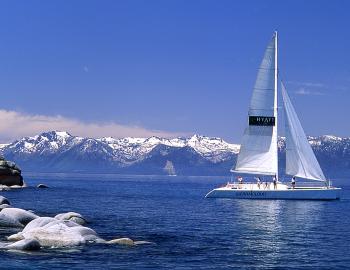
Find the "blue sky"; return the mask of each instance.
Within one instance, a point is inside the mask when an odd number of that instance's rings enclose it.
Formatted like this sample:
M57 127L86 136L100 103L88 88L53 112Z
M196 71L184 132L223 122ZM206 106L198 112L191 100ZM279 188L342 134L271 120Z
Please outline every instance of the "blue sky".
M265 48L276 28L279 32L279 64L281 73L307 134L311 135L332 134L350 137L350 125L346 122L350 112L350 44L349 17L350 1L219 1L189 0L71 1L8 1L0 1L0 87L2 95L0 101L0 118L4 124L0 124L0 142L25 135L31 135L48 128L60 129L65 128L76 135L93 136L139 136L158 135L173 136L197 133L210 136L222 137L231 142L239 142L244 129L249 101L257 70Z

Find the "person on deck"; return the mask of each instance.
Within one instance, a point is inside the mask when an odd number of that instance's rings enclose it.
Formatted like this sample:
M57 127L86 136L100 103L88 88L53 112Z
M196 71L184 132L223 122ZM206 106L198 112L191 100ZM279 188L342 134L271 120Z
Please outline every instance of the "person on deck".
M295 180L295 176L293 176L291 181L292 189L296 188L295 187L296 181Z
M256 178L257 182L257 186L259 190L260 189L261 181L260 177L258 177Z
M274 189L277 189L277 181L276 174L273 178L273 181Z
M239 188L242 188L243 181L243 177L239 176L237 178L238 180Z

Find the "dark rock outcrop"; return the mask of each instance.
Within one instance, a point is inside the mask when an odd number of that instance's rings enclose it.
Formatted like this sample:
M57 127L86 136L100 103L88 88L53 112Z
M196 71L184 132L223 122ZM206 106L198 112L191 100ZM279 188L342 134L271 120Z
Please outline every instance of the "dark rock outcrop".
M0 157L0 185L11 186L22 186L24 185L23 178L21 174L21 169L13 162L5 160L3 157Z
M10 205L10 204L9 200L5 197L4 196L0 196L0 205L1 205L5 204Z

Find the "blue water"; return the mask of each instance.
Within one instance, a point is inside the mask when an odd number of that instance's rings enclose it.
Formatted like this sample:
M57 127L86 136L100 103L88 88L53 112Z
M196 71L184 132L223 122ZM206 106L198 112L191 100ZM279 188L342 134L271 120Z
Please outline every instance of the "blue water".
M15 252L0 251L0 269L187 269L345 269L350 267L350 185L344 180L334 182L344 188L341 201L284 201L205 199L204 194L227 179L193 177L189 178L173 177L131 177L91 175L52 175L50 176L31 176L26 178L28 185L35 186L38 182L50 185L49 189L30 188L1 193L17 207L34 210L38 214L44 216L53 216L59 213L69 211L79 212L91 222L87 225L92 228L104 239L127 237L137 240L151 241L156 244L131 247L90 244L71 249L46 249L28 254ZM0 229L1 240L16 230Z

